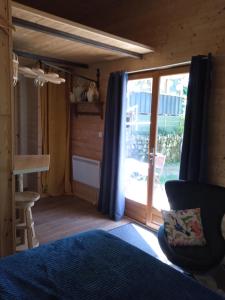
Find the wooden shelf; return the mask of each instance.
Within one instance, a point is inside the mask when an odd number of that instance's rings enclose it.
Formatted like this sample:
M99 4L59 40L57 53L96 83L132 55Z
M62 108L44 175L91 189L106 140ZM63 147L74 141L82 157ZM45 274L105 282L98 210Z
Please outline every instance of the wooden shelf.
M75 103L72 103L71 105L73 109L75 116L83 115L96 116L100 116L101 119L103 119L103 107L104 103L102 102L92 102L94 103L86 102L79 102Z

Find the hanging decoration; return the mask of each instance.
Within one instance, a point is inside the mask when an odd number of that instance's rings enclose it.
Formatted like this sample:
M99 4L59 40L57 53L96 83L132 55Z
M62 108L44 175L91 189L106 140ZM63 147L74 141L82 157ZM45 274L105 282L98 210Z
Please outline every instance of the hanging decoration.
M88 102L94 102L98 101L99 97L99 93L95 82L91 82L88 89L87 94L87 98Z
M49 73L45 73L45 72L43 69L39 68L19 67L19 73L28 78L33 78L34 80L34 84L37 86L43 87L45 83L49 82L54 84L58 84L65 83L65 79L60 77L57 73L52 73L54 72Z
M72 74L78 79L74 80L72 76L72 88L70 94L70 102L73 103L85 102L94 103L98 103L99 101L99 85L100 73L99 69L97 69L96 78L96 80L87 77L82 75L76 74Z

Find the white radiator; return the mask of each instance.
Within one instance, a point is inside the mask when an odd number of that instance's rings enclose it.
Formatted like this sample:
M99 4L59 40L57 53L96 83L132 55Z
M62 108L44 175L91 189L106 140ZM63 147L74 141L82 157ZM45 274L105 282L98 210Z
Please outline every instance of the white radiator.
M76 181L80 182L95 188L99 189L100 185L100 161L94 160L79 156L75 155L73 156L72 157L72 164L73 176L73 180Z

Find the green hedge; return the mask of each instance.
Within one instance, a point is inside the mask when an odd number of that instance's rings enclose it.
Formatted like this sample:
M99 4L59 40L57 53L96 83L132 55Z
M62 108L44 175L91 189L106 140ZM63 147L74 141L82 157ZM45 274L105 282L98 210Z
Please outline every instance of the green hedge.
M173 163L178 162L180 161L180 157L182 140L182 136L177 134L170 134L166 135L158 135L157 144L157 152L159 152L165 155L166 155L166 162L169 163Z
M161 153L165 155L166 155L166 163L175 163L179 161L180 161L180 154L182 139L182 135L181 135L174 133L175 134L171 133L172 134L168 134L164 135L158 134L157 141L157 152ZM131 135L127 135L126 142L126 152L127 157L131 157L137 159L141 161L147 162L148 160L148 154L149 136L145 134L136 134L138 133Z

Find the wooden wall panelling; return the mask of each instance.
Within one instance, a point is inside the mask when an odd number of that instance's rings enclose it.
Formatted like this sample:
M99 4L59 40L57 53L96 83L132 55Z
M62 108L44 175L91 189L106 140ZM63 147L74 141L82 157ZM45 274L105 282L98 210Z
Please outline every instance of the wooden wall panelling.
M109 22L104 28L115 34L121 34L127 38L131 38L145 44L152 45L156 52L144 56L143 60L137 60L129 58L117 60L112 62L105 62L92 64L88 70L81 70L83 75L95 77L96 68L100 68L101 73L100 86L101 100L105 102L106 98L108 79L111 72L122 70L131 71L161 67L190 61L192 56L200 54L207 54L211 52L214 58L213 79L210 111L209 118L210 130L209 132L210 144L209 154L210 182L225 186L225 155L224 151L225 145L225 129L224 125L225 101L225 90L224 86L225 78L225 30L224 21L225 15L224 2L219 0L206 0L203 5L202 1L198 0L185 1L175 0L173 2L164 0L158 1L143 1L135 11L135 15L131 18L132 10L126 11L126 19L119 18L125 11L119 11L117 6L113 12L114 17L118 18L118 22ZM73 121L72 153L81 155L97 159L102 159L102 147L93 147L89 145L90 141L94 145L99 142L98 133L99 128L90 126L89 122L93 122L93 117L80 117ZM91 138L88 143L82 136L83 132L90 133ZM99 122L99 126L103 131L104 122L94 118L95 122Z
M103 132L103 123L99 116L81 116L75 117L73 114L72 119L72 130L71 135L72 151L72 155L77 155L86 157L92 159L101 161L102 157L101 158L102 150L102 139L98 134ZM94 204L98 203L98 190L94 188L78 182L73 181L73 193L77 196Z
M98 116L78 115L77 117L73 112L73 107L71 104L71 155L77 155L96 160L101 161L102 159L102 155L103 137L100 135L103 134L104 121ZM73 193L80 198L95 204L98 202L98 190L92 187L73 181ZM74 73L86 76L90 78L96 79L96 69L92 69L87 71L81 69L77 69ZM100 101L105 102L105 97L100 92ZM100 75L100 86L102 84ZM105 104L104 107L105 110Z
M14 126L13 121L14 117L13 106L14 108L12 85L12 46L11 29L2 29L0 25L0 55L1 59L0 60L0 99L1 103L0 108L0 134L1 138L0 149L0 195L1 193L0 202L0 256L8 255L13 253L15 248L14 216L14 181L12 173L13 165L14 147L13 134ZM1 0L0 5L0 20L3 20L3 24L11 24L11 2L8 0Z
M225 54L217 57L213 58L213 74L211 98L214 100L210 102L209 113L209 122L210 126L209 137L209 154L208 152L210 163L209 168L210 182L213 184L217 184L223 186L225 185L225 125L224 127L225 119L225 58Z
M79 116L77 117L73 116L72 121L73 126L72 127L72 155L78 155L86 157L97 160L101 160L102 147L102 143L103 139L99 137L99 132L103 132L103 123L99 116Z
M138 30L139 19L140 15L136 18L132 19L133 25L129 28L128 21L124 23L124 35L129 36L132 26L136 26L137 29L132 31L134 39L139 37L139 41L146 44L150 43L155 48L155 52L144 56L144 60L122 59L112 62L99 63L91 66L94 69L101 68L101 94L106 93L109 73L114 71L121 70L131 71L161 67L190 61L192 56L211 52L213 56L213 70L211 100L209 118L209 137L210 141L209 158L210 182L214 184L225 186L225 155L224 151L225 145L225 129L224 125L225 101L225 90L224 86L225 78L225 29L224 22L225 14L224 3L219 0L214 1L206 0L203 6L201 1L194 1L188 2L175 0L171 3L162 0L153 3L154 10L145 10L142 15L142 30ZM171 18L170 11L176 12L176 18ZM183 9L187 4L191 9Z
M73 191L74 194L81 199L85 200L89 202L94 205L97 205L98 201L98 195L99 191L96 189L92 187L76 181L73 181L72 187Z

